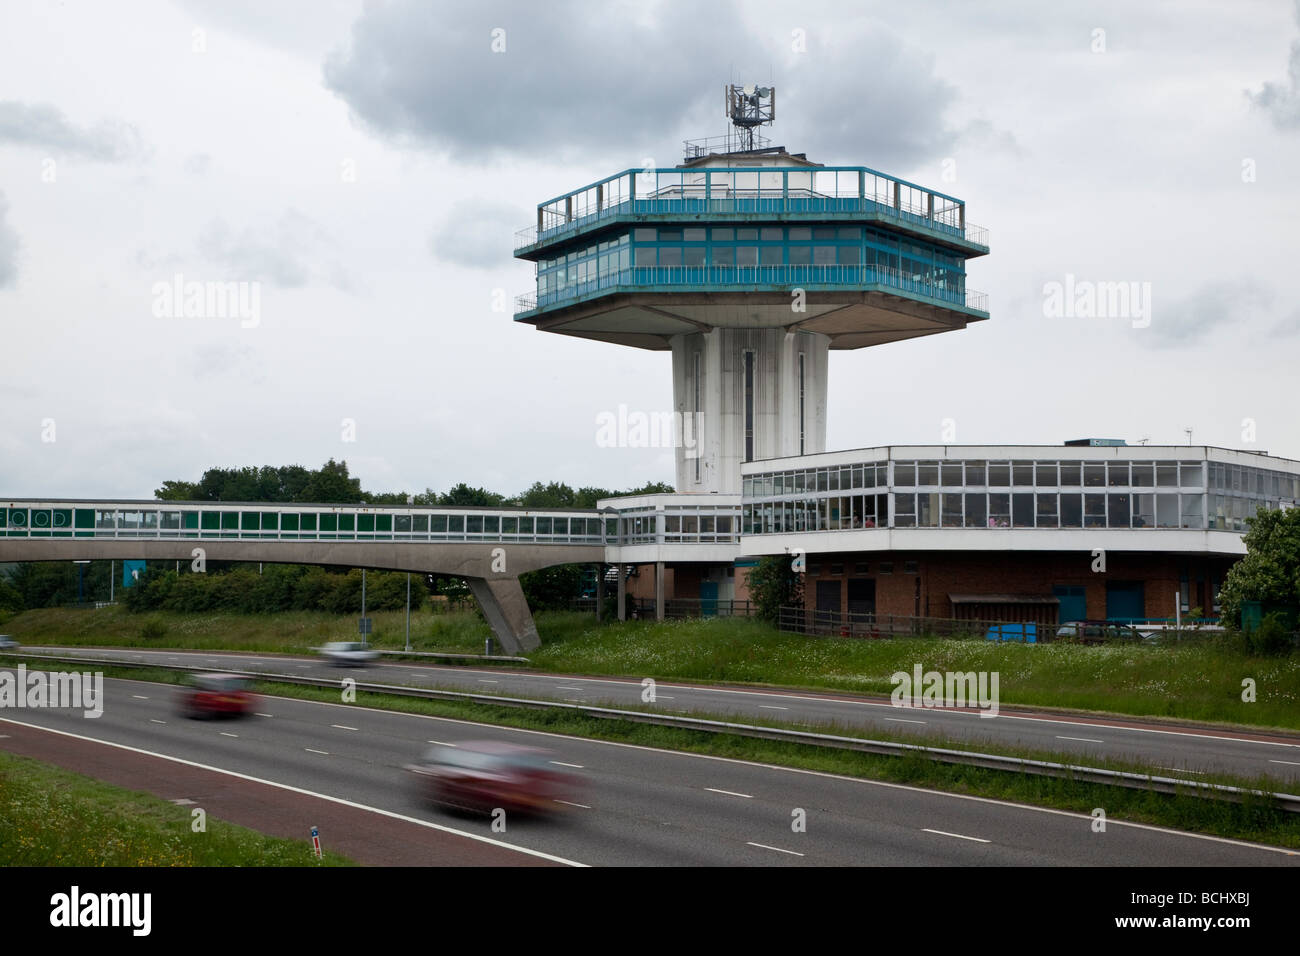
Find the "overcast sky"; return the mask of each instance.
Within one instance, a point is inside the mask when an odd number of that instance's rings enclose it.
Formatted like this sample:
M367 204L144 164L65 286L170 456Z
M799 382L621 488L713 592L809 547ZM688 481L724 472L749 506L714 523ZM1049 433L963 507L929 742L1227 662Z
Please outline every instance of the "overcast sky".
M537 479L619 488L673 477L671 450L598 448L595 422L602 411L671 409L670 356L539 332L493 307L531 288L531 266L511 259L514 232L535 220L535 204L633 165L679 163L682 139L722 134L721 87L730 80L776 85L778 115L770 138L823 164L867 165L964 198L969 221L989 228L991 255L969 263L968 287L988 292L991 319L958 333L831 355L828 448L937 443L951 418L958 443L1055 443L1085 435L1180 443L1251 448L1300 459L1300 300L1294 284L1300 228L1300 4L1297 0L833 3L564 0L466 3L249 0L106 3L5 1L0 26L0 496L148 497L164 479L196 479L206 467L346 461L368 490L443 490L459 480L513 494ZM1044 286L1079 281L1150 283L1150 318L1049 315ZM186 281L255 283L257 318L188 317L159 298L179 274Z

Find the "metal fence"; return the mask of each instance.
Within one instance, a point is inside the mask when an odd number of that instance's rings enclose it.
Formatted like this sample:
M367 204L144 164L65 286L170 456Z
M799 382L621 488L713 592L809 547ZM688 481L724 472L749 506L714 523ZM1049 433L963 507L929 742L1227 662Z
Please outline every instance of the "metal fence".
M1007 639L1024 639L1013 635L1024 635L1024 622L992 622L946 618L881 614L870 612L842 612L799 607L781 606L778 615L779 630L795 633L863 638L914 637L939 637L984 638L992 627L1005 629Z
M756 611L755 605L749 601L688 598L665 599L665 619L677 619L718 617L752 617ZM626 600L628 605L627 616L631 619L654 619L656 615L656 601L651 598L636 598L628 596ZM573 601L571 606L575 610L594 613L596 606L595 598L580 598ZM605 601L612 608L617 608L617 593L607 593Z

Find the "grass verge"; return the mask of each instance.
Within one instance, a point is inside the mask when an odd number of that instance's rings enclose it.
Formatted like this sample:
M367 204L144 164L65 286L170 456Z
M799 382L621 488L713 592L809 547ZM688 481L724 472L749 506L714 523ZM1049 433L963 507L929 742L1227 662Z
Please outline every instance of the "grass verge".
M330 853L318 862L307 842L279 839L209 817L206 821L206 832L193 833L191 810L149 795L133 792L26 757L0 752L0 866L274 866L352 866L353 862Z

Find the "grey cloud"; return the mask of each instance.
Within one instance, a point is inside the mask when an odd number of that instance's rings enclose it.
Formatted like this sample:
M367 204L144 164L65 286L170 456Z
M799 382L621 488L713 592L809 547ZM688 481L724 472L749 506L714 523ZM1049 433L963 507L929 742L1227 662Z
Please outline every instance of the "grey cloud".
M1271 330L1270 334L1274 337L1291 339L1300 338L1300 310L1297 310L1276 324Z
M1288 62L1288 80L1284 83L1265 82L1258 92L1247 91L1246 95L1254 106L1269 114L1275 127L1285 130L1300 129L1300 40L1291 44ZM1300 22L1300 0L1295 0L1297 22Z
M8 204L2 191L0 194L0 288L15 285L17 274L17 260L20 241L16 232L7 222Z
M255 384L263 384L264 378L261 366L256 360L253 350L248 345L232 345L227 342L197 346L190 355L189 365L193 378L243 379Z
M1262 334L1258 317L1272 304L1274 297L1271 290L1259 280L1245 278L1236 280L1207 283L1198 288L1192 295L1164 306L1155 296L1150 327L1144 330L1140 340L1155 348L1189 346L1217 336L1247 337Z
M596 5L574 0L532 6L490 1L434 8L415 0L369 6L353 25L350 49L334 51L323 64L324 84L346 102L361 123L384 138L478 163L506 156L555 160L618 153L628 165L641 162L649 145L722 134L721 91L733 63L737 81L774 82L778 89L778 116L772 139L819 161L906 165L949 152L957 134L942 118L956 91L933 74L933 63L906 47L901 38L862 21L847 25L826 44L809 39L810 53L791 61L789 32L758 35L745 26L738 3L662 4L651 8L625 2ZM504 52L492 53L493 29L503 29ZM770 65L787 60L793 65L773 76ZM759 75L745 75L742 63L760 64Z
M70 123L59 110L47 104L28 105L15 101L0 101L0 144L11 144L38 148L61 154L108 162L121 162L140 156L144 150L141 138L134 127L120 122L104 121L92 128L79 128Z
M198 241L199 251L229 272L228 278L244 281L266 281L277 287L298 288L313 284L331 285L344 291L352 291L353 285L348 271L333 255L334 243L322 226L296 210L290 208L270 229L246 227L237 233L221 219L215 220L205 228Z
M483 201L464 200L454 204L442 226L432 235L431 246L434 254L443 261L476 268L493 268L510 261L515 240L514 232L529 219L530 212L505 204Z
M184 167L187 172L196 175L202 175L207 173L211 166L212 156L207 153L196 153L187 157L184 162Z

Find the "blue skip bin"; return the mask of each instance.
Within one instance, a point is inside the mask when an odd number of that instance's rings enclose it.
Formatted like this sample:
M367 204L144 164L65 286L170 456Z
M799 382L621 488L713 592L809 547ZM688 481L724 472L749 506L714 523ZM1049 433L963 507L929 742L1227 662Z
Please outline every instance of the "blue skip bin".
M1015 623L992 625L986 635L986 639L1000 641L1014 641L1026 643L1036 643L1036 633L1037 625L1033 622L1026 622L1022 623Z

